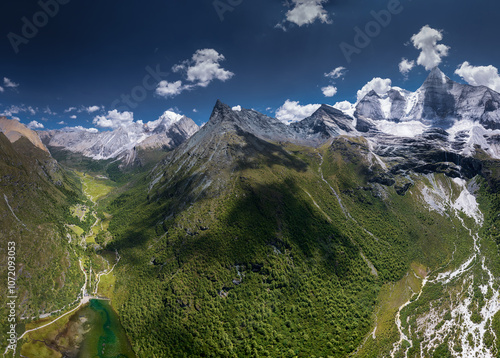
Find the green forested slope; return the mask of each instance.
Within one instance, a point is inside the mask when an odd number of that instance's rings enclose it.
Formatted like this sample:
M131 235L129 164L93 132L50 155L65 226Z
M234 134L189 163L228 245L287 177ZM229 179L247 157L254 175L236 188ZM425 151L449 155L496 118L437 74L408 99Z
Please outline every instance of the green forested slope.
M110 228L116 238L113 244L122 254L123 264L118 267L115 303L139 356L173 357L248 356L294 357L331 356L342 357L354 352L373 328L380 291L385 285L404 278L413 261L432 270L453 257L458 261L469 253L470 238L456 219L445 218L423 206L411 189L404 195L397 194L395 187L369 184L380 169L368 162L366 154L368 150L363 140L348 140L341 137L319 149L273 144L244 133L226 132L202 146L216 152L211 154L181 148L152 174L139 179L133 189L123 193L110 202L108 209L114 216ZM397 340L397 330L392 326L385 334L386 340L372 352L374 356L389 349L389 343ZM342 197L343 211L332 188ZM414 183L425 180L415 174Z
M0 262L7 263L7 242L15 242L16 251L17 295L16 303L18 332L23 332L23 322L29 321L29 317L58 310L75 300L83 283L83 278L79 269L77 256L78 246L76 242L70 242L67 229L64 224L73 221L69 208L72 204L80 201L78 180L69 173L61 169L57 163L45 152L33 146L24 136L12 144L1 132L0 134ZM7 285L3 283L0 287L0 317L7 317ZM5 347L8 320L2 319L0 323L0 347ZM0 278L7 280L7 265L1 264L0 269Z

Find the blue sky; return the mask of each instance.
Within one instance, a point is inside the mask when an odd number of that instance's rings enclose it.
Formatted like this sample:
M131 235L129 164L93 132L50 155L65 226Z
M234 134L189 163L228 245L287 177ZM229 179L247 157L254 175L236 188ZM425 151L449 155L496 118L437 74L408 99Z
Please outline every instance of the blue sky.
M198 124L206 123L217 98L228 104L252 108L272 116L286 101L302 105L356 101L357 91L374 78L391 79L391 85L415 91L428 75L424 66L415 63L411 71L403 75L398 67L401 60L416 61L421 52L411 40L426 24L443 38L436 42L447 47L440 59L440 69L456 81L483 84L486 80L496 89L495 69L500 66L500 48L498 44L500 4L493 0L468 1L454 0L287 0L200 0L170 1L162 0L85 2L80 0L17 0L0 4L0 113L18 117L24 123L36 122L48 129L70 126L98 127L108 119L123 119L123 112L130 112L124 117L145 122L155 120L167 109L192 117ZM355 44L356 27L365 33L373 31L361 48ZM287 107L292 117L307 113L305 109L294 104ZM374 14L387 14L390 9L393 13L376 29ZM352 46L357 50L347 59L340 44ZM330 86L335 87L335 96L326 97L321 89ZM337 78L324 76L339 67L344 67ZM460 76L454 71L466 61L471 65L464 66Z

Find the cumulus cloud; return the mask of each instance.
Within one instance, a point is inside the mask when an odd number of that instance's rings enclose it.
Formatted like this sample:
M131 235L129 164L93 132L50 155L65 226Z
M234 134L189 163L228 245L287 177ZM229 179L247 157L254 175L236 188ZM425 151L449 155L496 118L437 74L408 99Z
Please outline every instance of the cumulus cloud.
M232 107L232 110L235 111L241 111L242 109L243 108L239 105Z
M316 104L300 105L298 101L290 101L288 98L281 107L276 110L276 118L286 124L290 124L301 120L311 115L322 105Z
M333 84L335 84L336 80L344 76L345 74L346 68L342 66L340 66L330 71L332 72L325 73L324 76L330 79L332 83ZM332 97L337 93L337 89L338 88L333 85L327 85L329 86L322 87L321 89L325 97Z
M352 109L354 105L348 101L344 100L346 101L343 101L335 103L333 107L339 110L343 111L347 111Z
M399 69L400 73L406 76L414 67L415 63L415 61L411 60L411 61L405 58L402 58L401 62L399 64Z
M0 86L0 93L5 91L3 87Z
M71 119L75 119L78 117L75 115L71 115L70 117Z
M336 79L343 77L345 74L346 68L342 66L340 66L327 73L325 73L324 76L335 80Z
M164 80L160 82L159 83L156 89L156 94L165 98L173 97L178 95L185 89L183 85L182 86L182 81L170 82Z
M460 65L454 73L458 75L464 80L471 85L477 86L482 85L490 88L495 91L500 92L500 77L497 68L491 65L487 66L475 66L468 64L470 63L466 61Z
M327 0L292 0L292 8L288 10L283 21L275 26L286 31L286 26L284 25L288 22L300 26L312 24L318 20L323 23L327 23L329 24L332 22L328 15L327 11L324 9L323 4L327 2Z
M14 83L13 81L6 77L4 77L3 82L4 86L8 88L16 88L20 85L18 83Z
M114 129L131 124L134 120L132 112L125 111L123 112L119 112L116 109L108 112L107 116L96 116L93 120L93 124L99 127L104 128L109 128Z
M77 108L75 107L70 107L67 109L63 111L66 113L67 113L71 112L75 110L77 110Z
M66 125L67 123L63 121L61 121L56 124L60 125Z
M74 126L76 127L71 127L67 129L72 129L81 131L85 131L91 133L98 133L99 131L98 129L94 128L86 128L82 126Z
M33 130L36 129L43 129L44 127L44 125L34 120L30 122L27 126L28 128Z
M95 106L90 106L85 108L85 110L89 113L93 113L99 110L100 108L99 106L93 105Z
M219 62L224 61L225 57L213 49L201 49L196 51L191 60L185 61L181 64L177 65L173 67L173 72L186 71L187 80L196 84L196 86L206 87L215 79L222 81L225 81L231 78L235 74L221 67Z
M432 29L429 25L425 25L420 31L419 33L413 35L411 38L414 47L421 51L416 64L424 66L426 70L430 70L438 66L441 62L443 57L447 56L450 48L443 44L439 44L437 43L443 39L442 30Z
M391 88L392 82L390 79L383 79L379 77L375 77L377 78L374 78L365 85L363 86L361 90L358 90L357 94L357 98L358 102L367 94L371 91L374 90L377 94L382 95L386 94Z
M176 96L186 90L190 90L196 87L206 87L214 80L226 81L233 77L235 74L221 67L220 62L225 60L224 56L213 49L205 49L197 50L190 59L184 61L172 67L172 71L178 73L183 73L188 84L180 80L174 82L162 81L157 85L156 93L161 96L166 98Z
M326 97L333 97L337 92L337 88L334 86L330 85L322 88L323 95Z

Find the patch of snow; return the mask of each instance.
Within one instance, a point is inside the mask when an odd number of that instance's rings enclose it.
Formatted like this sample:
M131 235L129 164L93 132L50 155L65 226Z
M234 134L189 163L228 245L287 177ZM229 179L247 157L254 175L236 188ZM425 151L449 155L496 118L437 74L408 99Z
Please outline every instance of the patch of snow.
M379 120L374 122L376 126L381 132L392 135L402 137L414 137L423 133L429 127L424 124L418 121L408 121L404 122L396 123L386 120Z
M413 109L417 105L420 93L419 89L415 92L411 92L405 96L404 96L406 100L406 105L405 114L408 115L410 114Z
M386 98L380 99L379 100L382 112L384 116L385 119L390 118L391 114L392 101L390 97L387 96Z
M451 206L458 211L462 211L468 216L474 219L480 226L483 222L483 216L480 210L477 202L475 197L468 191L466 180L458 178L454 178L453 180L462 190L459 196L456 201Z
M157 120L147 122L146 124L149 129L153 130L157 127L162 124L167 128L168 128L180 120L180 119L184 116L171 111L166 110Z

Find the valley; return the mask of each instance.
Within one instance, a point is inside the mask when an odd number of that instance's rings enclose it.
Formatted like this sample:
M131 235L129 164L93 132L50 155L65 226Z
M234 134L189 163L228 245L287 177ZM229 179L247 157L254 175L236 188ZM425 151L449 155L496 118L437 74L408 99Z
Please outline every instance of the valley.
M217 100L208 122L195 131L188 118L169 115L149 124L135 124L101 134L80 135L65 130L41 134L52 155L25 139L12 143L0 134L4 175L2 224L17 241L22 265L18 268L20 305L19 354L23 357L154 357L496 357L500 346L500 218L500 162L496 155L494 113L471 107L455 109L456 115L476 115L474 125L456 137L452 124L445 130L442 122L431 99L472 90L494 99L498 96L485 89L455 84L436 68L415 94L395 89L385 97L369 92L358 104L352 115L322 104L311 116L289 125L251 109L233 108ZM425 129L410 136L390 134L382 121L393 120L400 129L408 125L410 114ZM43 254L51 258L41 262L51 281L35 268ZM486 132L484 142L472 134L480 125ZM111 138L122 138L124 150L107 142ZM134 146L145 135L152 147ZM404 115L400 104L405 101L414 106ZM41 242L40 253L31 240L33 234ZM394 111L378 109L393 100ZM176 144L171 149L157 144L165 142Z
M35 320L25 326L25 331L17 338L20 342L20 357L81 357L96 356L105 358L120 356L133 358L135 357L116 313L108 302L112 297L114 281L113 271L120 260L119 252L94 252L97 250L95 238L100 234L107 237L107 228L110 218L108 214L103 221L96 213L99 200L113 189L103 182L108 179L101 176L94 177L88 174L76 172L82 183L83 193L87 196L90 206L76 205L71 211L78 216L80 221L84 222L87 216L93 217L95 221L86 235L81 235L85 231L76 225L72 229L78 237L72 239L86 249L78 260L81 274L85 277L85 281L75 301L67 306L71 307L76 306L68 311L66 307L40 316L41 320Z

